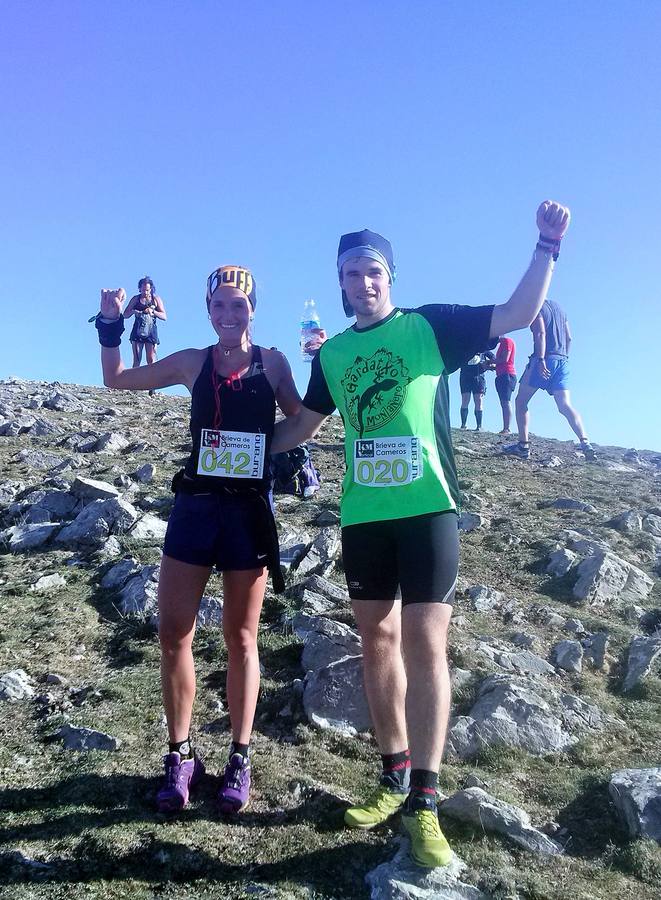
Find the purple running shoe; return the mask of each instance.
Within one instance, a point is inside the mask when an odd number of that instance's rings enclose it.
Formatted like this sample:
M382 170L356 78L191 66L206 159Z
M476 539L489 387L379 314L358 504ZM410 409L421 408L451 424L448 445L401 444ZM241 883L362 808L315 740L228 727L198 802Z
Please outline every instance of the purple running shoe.
M159 812L173 812L183 809L188 803L190 789L200 780L204 773L204 766L201 760L196 757L182 760L180 754L175 751L164 756L165 775L164 782L157 795L157 804Z
M244 757L239 753L235 753L230 756L229 761L225 769L221 788L218 795L220 811L225 814L231 814L238 813L248 805L251 779L249 759Z

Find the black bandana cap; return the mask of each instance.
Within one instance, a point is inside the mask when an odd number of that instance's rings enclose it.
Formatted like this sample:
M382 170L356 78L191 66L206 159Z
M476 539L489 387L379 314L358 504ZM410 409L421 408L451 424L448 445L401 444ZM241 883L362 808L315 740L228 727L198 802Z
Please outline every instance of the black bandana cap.
M373 259L382 264L389 274L391 285L394 281L396 276L392 247L389 241L380 234L366 229L358 232L349 233L341 236L338 248L337 261L338 276L341 278L342 265L349 259L359 257L367 257ZM345 313L349 318L355 314L346 296L346 292L342 289L342 300Z

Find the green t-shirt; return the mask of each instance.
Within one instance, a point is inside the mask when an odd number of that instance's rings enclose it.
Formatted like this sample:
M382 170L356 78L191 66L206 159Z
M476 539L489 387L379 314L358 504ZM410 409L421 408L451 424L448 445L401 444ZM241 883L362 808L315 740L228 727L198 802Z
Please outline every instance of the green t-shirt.
M493 306L473 307L435 304L412 310L396 309L378 324L360 330L354 326L325 342L313 364L309 386L303 403L309 409L329 416L337 407L345 423L345 470L340 518L343 526L458 509L459 493L450 432L447 376L477 353L495 345L498 341L488 339Z

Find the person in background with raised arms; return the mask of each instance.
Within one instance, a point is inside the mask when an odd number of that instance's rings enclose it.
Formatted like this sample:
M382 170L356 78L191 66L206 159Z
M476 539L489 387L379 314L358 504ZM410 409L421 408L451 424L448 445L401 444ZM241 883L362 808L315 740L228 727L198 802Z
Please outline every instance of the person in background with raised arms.
M156 346L160 343L156 319L166 321L167 317L162 299L156 294L154 284L150 277L146 276L138 281L139 294L131 298L123 314L125 319L135 315L135 320L130 336L133 352L133 367L140 367L143 347L145 351L147 364L152 365L156 360Z
M298 413L275 426L273 451L283 451L313 436L336 407L344 420L346 469L341 506L343 562L354 613L362 638L365 689L382 761L382 775L374 794L363 804L346 810L346 825L364 830L377 826L403 807L402 822L411 839L412 858L422 866L448 865L453 855L440 829L436 811L436 790L450 707L450 683L446 654L447 634L457 577L459 549L457 517L459 490L450 437L448 376L478 352L494 347L499 335L528 326L536 317L546 295L561 240L569 224L569 209L546 200L536 212L540 236L529 267L508 302L494 306L427 305L413 309L397 309L390 298L395 269L390 242L370 230L343 235L339 244L337 267L345 313L356 318L355 325L325 342L314 362L306 395ZM502 223L486 216L483 224L487 231L502 233ZM419 282L427 289L438 287L423 269Z
M515 354L515 341L508 337L500 336L495 361L495 369L496 373L495 384L501 406L503 418L503 428L499 434L506 435L510 433L511 413L511 397L516 385Z
M205 349L184 349L148 366L125 369L119 350L123 326L124 289L101 291L101 311L97 319L105 386L118 389L146 390L182 384L191 391L191 456L172 482L176 497L168 524L160 570L158 601L162 691L170 742L164 759L165 778L156 800L160 811L177 811L188 804L190 790L205 771L191 744L190 727L196 687L192 647L198 607L213 567L223 572L223 629L228 652L227 697L233 739L218 798L222 813L236 813L248 803L250 784L249 744L260 682L257 631L269 567L277 593L284 588L272 505L269 454L277 404L286 416L299 411L300 401L287 360L278 350L260 347L252 342L251 325L256 305L255 279L246 267L223 266L209 275L205 305L218 341Z
M578 449L589 462L596 460L597 454L589 440L581 417L571 404L569 385L569 369L568 358L572 338L565 310L555 301L546 300L530 327L533 337L534 348L520 382L515 402L516 417L519 434L519 442L502 448L503 453L526 460L530 458L529 423L528 405L531 398L540 389L544 390L554 398L558 410L566 419L579 440Z

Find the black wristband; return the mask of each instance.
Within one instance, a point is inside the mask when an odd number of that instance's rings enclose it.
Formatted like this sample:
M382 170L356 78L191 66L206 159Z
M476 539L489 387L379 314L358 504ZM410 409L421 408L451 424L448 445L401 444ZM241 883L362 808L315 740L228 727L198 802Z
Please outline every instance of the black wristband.
M561 239L555 239L546 237L540 233L538 242L535 247L545 252L552 253L553 260L557 261L559 254Z
M103 347L115 348L120 346L121 342L121 336L124 331L124 319L121 315L116 321L110 322L103 322L100 312L95 319L95 326L98 332L99 342Z

